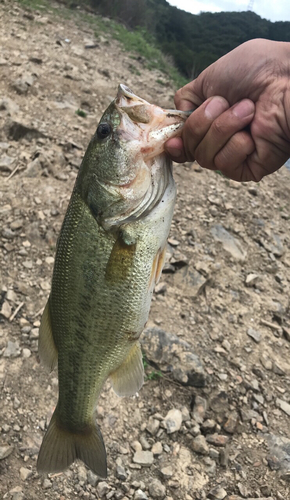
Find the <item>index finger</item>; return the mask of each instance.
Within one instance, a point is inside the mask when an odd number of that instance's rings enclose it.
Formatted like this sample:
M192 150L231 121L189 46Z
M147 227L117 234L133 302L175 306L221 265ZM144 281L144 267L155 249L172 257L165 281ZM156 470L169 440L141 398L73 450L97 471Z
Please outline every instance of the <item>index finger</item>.
M177 91L175 95L174 100L176 108L181 110L183 111L187 111L195 109L202 104L203 100L197 95L194 93L192 88L193 86L193 82L191 82L186 85Z

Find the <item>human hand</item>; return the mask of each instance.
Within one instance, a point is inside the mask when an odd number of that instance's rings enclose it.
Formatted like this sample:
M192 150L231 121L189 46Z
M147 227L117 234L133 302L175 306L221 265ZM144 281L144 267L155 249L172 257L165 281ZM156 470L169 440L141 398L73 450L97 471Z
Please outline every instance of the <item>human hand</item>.
M202 72L197 78L179 90L174 98L177 109L188 110L198 106L187 120L182 132L182 138L170 139L166 144L166 150L174 161L180 162L197 160L202 167L220 171L228 177L238 181L257 181L280 168L290 156L290 43L256 39L243 44L224 56Z

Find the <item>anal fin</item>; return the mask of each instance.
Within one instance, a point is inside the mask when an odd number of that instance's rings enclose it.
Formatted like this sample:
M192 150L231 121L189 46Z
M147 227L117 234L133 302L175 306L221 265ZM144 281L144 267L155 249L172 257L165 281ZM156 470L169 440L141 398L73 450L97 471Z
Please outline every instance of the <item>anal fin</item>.
M135 394L142 386L144 381L144 371L142 357L141 347L138 340L132 347L127 357L124 361L119 368L110 374L110 378L113 388L117 395L122 396L131 396Z
M58 354L53 337L52 331L50 314L49 299L45 307L41 320L39 331L39 335L38 350L41 362L48 368L52 371L57 364Z

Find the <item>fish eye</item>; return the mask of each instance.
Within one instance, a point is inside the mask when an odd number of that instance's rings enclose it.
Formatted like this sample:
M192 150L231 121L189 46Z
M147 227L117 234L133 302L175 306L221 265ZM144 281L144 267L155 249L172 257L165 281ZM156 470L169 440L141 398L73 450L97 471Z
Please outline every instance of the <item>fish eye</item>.
M100 123L97 129L97 134L98 138L103 139L104 139L110 135L112 130L111 125L108 123Z

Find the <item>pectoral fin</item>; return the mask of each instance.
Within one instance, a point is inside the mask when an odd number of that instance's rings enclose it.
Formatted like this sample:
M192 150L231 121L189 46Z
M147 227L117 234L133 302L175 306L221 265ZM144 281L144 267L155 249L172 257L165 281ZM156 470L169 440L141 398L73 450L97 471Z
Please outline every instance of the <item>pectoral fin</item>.
M41 324L39 330L39 335L38 350L41 362L48 368L52 371L55 367L57 365L58 355L57 349L54 342L51 325L50 312L49 299L43 313L41 320Z
M107 264L106 271L106 279L113 284L116 284L126 279L132 268L134 261L136 250L136 244L127 244L122 237L121 233L116 240L112 249L110 257Z
M143 366L142 357L141 347L138 341L131 349L127 357L120 367L112 373L110 374L110 378L113 388L117 395L122 396L131 396L135 394L142 386L144 381L144 370Z

